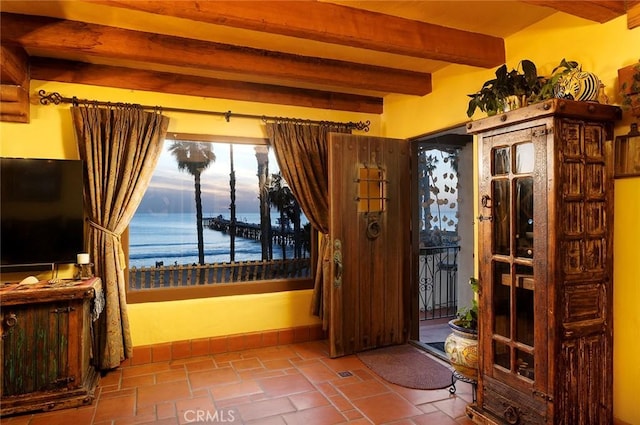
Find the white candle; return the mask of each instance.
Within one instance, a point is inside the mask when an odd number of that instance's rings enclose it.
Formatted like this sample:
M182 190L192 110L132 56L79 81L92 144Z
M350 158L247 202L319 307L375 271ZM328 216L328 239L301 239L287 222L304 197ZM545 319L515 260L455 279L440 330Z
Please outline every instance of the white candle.
M77 254L77 264L89 264L89 254L87 253L81 253Z

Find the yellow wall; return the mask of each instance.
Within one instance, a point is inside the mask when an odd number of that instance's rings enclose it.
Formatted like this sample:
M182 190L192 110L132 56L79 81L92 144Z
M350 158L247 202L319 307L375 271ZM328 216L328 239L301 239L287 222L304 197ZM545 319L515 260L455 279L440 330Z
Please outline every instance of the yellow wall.
M549 75L562 58L578 61L585 70L595 72L606 86L605 92L611 103L619 103L617 69L636 63L640 58L640 27L630 31L626 27L626 16L604 24L594 23L557 12L547 19L506 39L507 63L509 68L516 67L521 59L530 59L537 65L539 75ZM614 273L614 417L630 424L640 424L640 404L636 401L640 390L640 363L637 359L640 348L640 226L640 177L616 180L615 187ZM494 69L483 70L453 65L433 74L433 92L426 97L390 96L386 98L383 126L386 137L408 138L465 123L468 99L465 95L477 91L484 81L494 77ZM618 135L628 133L631 118L627 112L614 131ZM477 112L475 118L480 118L482 114Z
M615 188L614 262L614 413L619 418L631 424L640 424L640 404L637 399L640 392L640 364L637 359L640 348L640 278L638 276L640 265L640 178L618 179Z
M278 293L223 297L154 303L134 304L129 306L132 335L136 345L144 345L157 343L235 334L250 333L263 330L289 328L320 323L318 319L308 314L311 300L311 290Z
M476 91L484 81L492 77L494 70L484 70L463 66L450 66L433 74L433 93L423 97L393 95L385 98L385 113L381 116L250 103L37 81L32 81L31 94L41 89L60 92L64 96L199 109L285 116L343 121L370 120L372 124L369 134L400 138L407 138L466 123L467 94ZM253 295L158 303L136 304L129 307L134 345L140 345L168 341L299 326L317 323L317 319L309 315L310 290L276 294ZM640 29L627 30L624 16L602 25L558 13L506 40L508 67L515 67L521 59L532 59L538 66L540 74L549 74L563 57L580 62L585 70L594 71L603 81L612 104L617 102L617 69L634 63L639 59ZM614 416L630 424L640 424L640 404L635 400L640 391L640 368L637 358L640 347L640 282L638 278L640 259L638 244L640 237L640 177L616 181L614 316ZM40 106L36 104L31 107L31 124L0 123L0 156L15 156L61 158L78 158L68 106ZM256 137L264 137L264 128L259 121L232 118L229 124L223 118L198 115L167 113L171 118L169 131ZM631 119L627 117L616 127L616 134L625 134Z

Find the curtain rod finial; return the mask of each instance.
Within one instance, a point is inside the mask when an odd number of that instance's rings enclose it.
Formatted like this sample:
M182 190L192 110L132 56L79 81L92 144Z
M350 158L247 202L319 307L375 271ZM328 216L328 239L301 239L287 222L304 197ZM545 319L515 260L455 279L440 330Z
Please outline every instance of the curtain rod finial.
M54 92L47 94L46 91L42 89L38 91L38 96L39 94L40 98L39 102L43 105L47 105L52 103L57 105L61 103L63 99L61 95L59 93L55 92Z
M356 123L350 123L355 129L360 130L367 132L369 131L370 121L371 120L367 120L364 122L360 121Z

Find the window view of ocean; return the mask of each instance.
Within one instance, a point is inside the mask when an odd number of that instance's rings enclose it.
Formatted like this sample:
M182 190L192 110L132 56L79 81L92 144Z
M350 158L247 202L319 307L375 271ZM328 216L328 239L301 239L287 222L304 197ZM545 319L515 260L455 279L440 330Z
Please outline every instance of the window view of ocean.
M146 267L153 266L158 262L163 262L164 266L173 265L184 265L198 263L197 235L195 212L188 213L135 213L129 227L129 267ZM204 227L204 242L205 262L209 264L226 262L230 262L230 236L221 232L212 230ZM261 246L260 241L235 237L235 261L261 260ZM248 223L259 223L260 213L237 213L237 220ZM281 246L273 245L273 256L275 260L282 258ZM229 220L229 213L203 213L204 218L222 216ZM287 258L294 258L293 246L287 246ZM272 213L273 227L277 226L275 221L279 213Z

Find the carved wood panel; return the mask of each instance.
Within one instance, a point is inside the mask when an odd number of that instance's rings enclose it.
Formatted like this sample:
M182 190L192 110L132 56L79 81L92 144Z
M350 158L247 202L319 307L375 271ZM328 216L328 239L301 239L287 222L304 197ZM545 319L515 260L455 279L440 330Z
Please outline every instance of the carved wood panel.
M611 424L607 418L611 418L612 409L611 396L610 354L607 345L607 341L599 335L593 335L563 343L559 361L564 365L560 370L555 400L557 417L555 423L560 424Z
M608 252L605 237L608 231L606 219L606 192L609 184L607 166L604 160L604 126L596 124L585 124L566 119L560 123L562 129L559 133L561 137L559 144L561 148L558 153L561 188L558 199L565 200L561 205L561 229L560 238L564 239L561 260L561 264L565 273L571 275L586 273L603 273L607 264Z
M560 219L563 225L558 228L563 247L560 257L563 274L558 300L562 326L561 365L557 373L556 401L557 423L601 424L607 422L611 416L611 367L612 345L610 316L611 294L611 245L612 229L610 215L612 189L611 184L610 149L606 145L605 124L560 119L558 123L563 129L559 143L559 179L566 181L558 195L561 207Z

